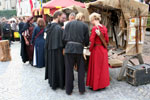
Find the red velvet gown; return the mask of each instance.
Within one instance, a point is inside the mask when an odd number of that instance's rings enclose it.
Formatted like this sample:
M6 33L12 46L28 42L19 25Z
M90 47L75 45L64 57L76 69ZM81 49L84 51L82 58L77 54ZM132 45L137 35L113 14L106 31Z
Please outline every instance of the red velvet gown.
M87 80L86 85L90 87L94 90L102 89L108 86L109 86L110 82L109 77L109 71L108 58L108 54L107 49L103 46L101 41L99 37L96 33L95 30L98 29L95 25L92 30L92 33L90 37L90 43L91 41L90 49L91 55L90 57L88 71L87 76ZM109 40L109 37L108 36L107 29L104 25L103 27L99 26L99 28L105 39L108 44Z

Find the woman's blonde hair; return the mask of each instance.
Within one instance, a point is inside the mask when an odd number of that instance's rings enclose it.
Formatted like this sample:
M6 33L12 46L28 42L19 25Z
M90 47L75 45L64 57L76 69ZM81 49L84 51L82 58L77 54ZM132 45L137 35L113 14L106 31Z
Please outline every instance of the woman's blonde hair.
M89 16L89 20L92 21L93 20L97 20L101 21L101 15L100 14L93 12L95 13L93 13Z
M46 24L43 18L38 18L37 23L40 28L44 28L46 25Z
M76 16L76 20L83 21L81 20L85 19L85 17L83 13L78 13Z

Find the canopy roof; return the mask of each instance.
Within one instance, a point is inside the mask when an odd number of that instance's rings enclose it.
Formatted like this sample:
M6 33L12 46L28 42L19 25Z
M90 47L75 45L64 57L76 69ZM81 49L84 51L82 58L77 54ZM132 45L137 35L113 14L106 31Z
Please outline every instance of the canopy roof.
M79 13L83 13L85 16L85 21L88 22L89 22L89 13L87 9L85 8L83 8L79 6L72 6L65 8L61 9L62 11L71 13L72 12Z
M64 8L75 5L77 5L84 8L85 7L84 3L79 2L72 0L52 0L48 2L42 7L45 8L50 8L51 9L59 7Z
M103 8L101 7L108 9L121 9L120 6L119 0L98 0L94 2L86 3L86 7L88 8L92 6L97 6L95 7Z
M128 19L133 17L142 16L148 16L148 5L144 4L143 3L132 0L96 0L98 1L88 3L86 4L86 8L89 10L93 7L105 9L110 10L122 10L122 12L125 18L126 22L128 22ZM139 16L138 14L139 12Z

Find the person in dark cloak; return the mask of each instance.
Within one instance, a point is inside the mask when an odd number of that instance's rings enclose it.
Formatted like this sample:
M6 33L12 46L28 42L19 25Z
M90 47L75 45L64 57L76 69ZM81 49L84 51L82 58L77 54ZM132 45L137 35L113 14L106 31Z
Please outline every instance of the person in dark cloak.
M64 89L65 83L65 67L64 63L63 48L64 47L62 39L63 34L63 30L59 23L61 18L63 14L61 11L56 11L53 16L53 20L51 24L50 23L48 27L47 28L47 35L45 47L45 58L46 62L45 60L46 72L45 79L48 79L49 84L52 89L56 90L58 88Z
M22 33L21 35L21 30L22 30L25 24L24 21L26 19L23 18L18 19L20 20L19 25L18 24L19 28L20 39L21 41Z
M23 18L18 19L20 20L19 26L19 30L20 36L21 34L22 36L21 31L23 28L25 23L24 20L26 19Z
M20 40L21 39L21 52L20 52L20 56L21 56L23 63L26 63L27 61L29 61L28 54L27 54L27 50L26 50L26 43L25 43L24 37L23 37L22 33L29 27L25 26L25 23L27 23L26 18L24 20L21 25L19 25ZM21 26L21 27L20 27Z
M30 17L25 24L23 28L20 32L22 34L22 38L20 39L22 39L21 44L22 45L21 48L22 49L21 52L22 59L24 63L28 61L29 61L30 64L33 65L33 46L31 42L32 38L33 28L34 30L34 25L32 24L33 22L33 17Z
M66 93L70 96L73 90L73 82L74 78L73 69L75 64L77 64L78 68L77 67L78 73L78 85L80 94L83 94L85 91L85 84L84 80L85 76L85 64L83 54L83 50L84 46L88 46L89 44L89 32L88 27L85 23L81 22L84 21L85 18L83 14L81 13L80 13L76 15L76 20L68 23L65 28L63 36L63 41L64 41L66 45L65 46L65 59L66 77L65 75L66 81Z

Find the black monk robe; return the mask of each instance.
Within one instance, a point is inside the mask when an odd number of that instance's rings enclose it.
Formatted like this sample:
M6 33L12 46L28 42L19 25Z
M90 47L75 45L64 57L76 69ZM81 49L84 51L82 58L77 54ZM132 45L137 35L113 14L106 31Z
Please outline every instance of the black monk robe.
M25 62L29 61L29 59L26 48L26 44L23 36L22 33L30 27L29 23L25 23L23 24L22 25L20 29L19 28L19 32L21 35L21 53L20 53L23 63L27 63ZM21 28L22 28L22 29L21 30Z
M48 79L48 81L50 85L51 88L52 86L52 89L56 89L59 88L64 89L65 83L65 72L64 57L62 51L63 53L63 43L62 41L63 31L60 25L56 23L50 23L52 24L48 25L47 30L47 35L45 47L45 55L46 59L45 57L46 63L45 61L46 67L46 72L45 79Z

